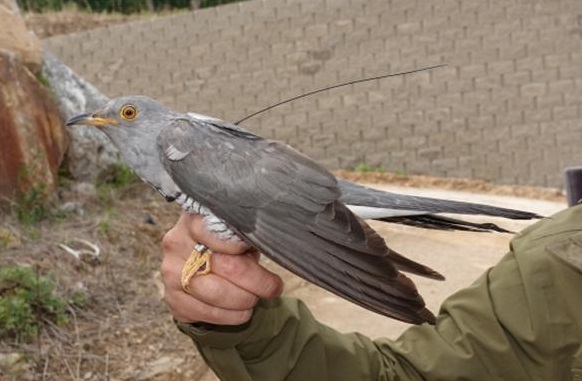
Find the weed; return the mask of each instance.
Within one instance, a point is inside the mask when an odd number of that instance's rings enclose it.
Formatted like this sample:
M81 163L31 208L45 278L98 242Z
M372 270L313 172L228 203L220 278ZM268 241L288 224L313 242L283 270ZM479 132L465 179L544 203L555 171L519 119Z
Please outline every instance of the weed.
M4 339L9 338L19 342L28 340L35 335L40 325L47 322L51 322L55 324L65 324L68 320L66 313L67 301L55 294L54 284L49 278L37 275L32 268L27 266L12 266L0 269L0 338Z
M32 160L26 165L21 165L18 172L18 187L19 191L15 194L15 199L11 206L13 212L21 223L25 225L34 225L49 216L49 209L47 201L47 185L33 180L38 179L44 155L40 150L32 153Z
M110 229L110 224L108 220L107 219L99 221L98 225L98 229L99 233L104 234L106 234Z
M75 291L71 296L69 300L69 304L76 307L81 308L85 307L86 303L86 294L80 291Z
M70 174L67 169L62 166L58 168L57 177L57 187L61 188L65 188L69 186L73 183L73 181Z
M139 179L130 167L124 164L121 163L113 165L108 172L102 179L98 180L96 185L98 198L102 204L108 207L111 205L111 200L114 194L115 190L123 188L139 181Z
M51 89L50 80L49 82L48 78L41 73L38 73L36 77L38 81L43 87L47 89Z
M18 219L22 224L29 225L34 225L49 216L49 209L46 200L45 186L43 184L36 186L32 186L16 197L16 201L13 203L12 208Z
M367 173L371 172L384 173L386 172L386 170L383 166L373 167L365 163L359 163L354 169L355 172Z
M9 247L11 240L11 236L10 232L6 232L1 235L0 236L0 246L2 249L6 249Z
M105 234L109 231L111 227L110 220L116 217L117 216L117 212L113 208L109 207L106 210L106 214L105 218L98 223L98 231L103 234Z
M406 176L407 174L406 170L404 169L398 169L392 172L395 174L401 176Z
M119 163L112 166L110 172L103 183L108 184L115 188L120 188L137 182L140 180L130 167L121 163Z

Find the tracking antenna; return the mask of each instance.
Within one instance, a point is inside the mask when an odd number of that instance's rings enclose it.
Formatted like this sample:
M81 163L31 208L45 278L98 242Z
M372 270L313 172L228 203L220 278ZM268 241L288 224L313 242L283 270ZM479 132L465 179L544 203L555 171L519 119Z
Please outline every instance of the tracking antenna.
M275 104L269 106L251 114L241 119L233 124L238 125L243 122L255 116L263 113L269 110L287 103L306 97L325 91L349 85L361 83L385 78L416 73L435 69L447 66L447 64L440 64L438 65L430 66L408 71L371 77L363 79L354 80L347 82L323 88L311 91L285 100Z

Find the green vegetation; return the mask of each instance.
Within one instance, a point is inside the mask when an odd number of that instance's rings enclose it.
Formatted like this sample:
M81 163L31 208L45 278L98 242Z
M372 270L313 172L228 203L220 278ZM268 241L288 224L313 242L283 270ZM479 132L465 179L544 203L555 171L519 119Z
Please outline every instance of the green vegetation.
M367 173L371 172L386 173L386 169L383 166L373 167L365 163L359 163L354 169L355 172Z
M50 82L47 77L45 77L42 73L38 73L36 76L37 79L40 84L45 88L50 90L51 89Z
M81 293L74 293L69 300L57 295L53 281L46 277L37 275L31 267L25 266L12 266L0 269L0 336L2 340L11 339L20 342L28 340L35 335L39 327L43 324L50 323L59 325L68 322L66 311L69 304L80 307L84 305L85 299Z
M136 175L130 167L122 163L117 163L119 164L113 166L109 174L103 183L108 184L115 188L119 188L138 182L139 180L138 176Z
M45 184L33 180L38 177L36 167L37 163L43 161L43 154L40 150L32 154L32 159L30 163L26 165L21 165L19 169L17 182L19 191L16 192L14 196L15 197L11 205L11 209L21 223L27 225L34 225L49 216L49 209L47 203L47 189Z
M45 186L41 184L37 186L32 186L17 196L15 201L12 205L12 209L18 219L22 224L29 225L33 225L48 217L49 215L49 209L46 200L46 193Z
M96 185L98 197L101 203L108 207L111 205L111 199L115 190L135 183L140 181L137 176L130 167L122 163L115 164L102 179L98 180Z
M0 233L0 248L2 249L6 249L9 247L11 240L11 235L9 231L5 231Z
M198 3L200 8L214 7L219 5L242 1L240 0L202 0L198 1L184 0L17 0L20 7L23 11L32 12L40 12L59 11L68 8L74 7L78 9L90 12L114 12L127 14L145 12L153 12L162 10L183 9L190 9L193 3Z
M110 231L111 227L111 220L117 217L117 213L114 208L108 207L106 211L106 213L105 218L99 221L98 226L98 232L102 234L106 234Z

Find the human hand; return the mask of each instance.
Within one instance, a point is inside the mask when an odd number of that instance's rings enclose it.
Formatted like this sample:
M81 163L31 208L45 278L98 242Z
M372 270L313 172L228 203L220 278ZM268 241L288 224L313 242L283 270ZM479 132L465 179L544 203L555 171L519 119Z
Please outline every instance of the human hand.
M165 294L164 298L173 316L180 322L203 322L224 325L239 325L249 320L254 306L260 298L276 297L281 294L283 287L282 279L258 264L259 254L243 242L231 242L219 240L213 233L206 230L202 216L183 213L176 224L164 237L162 247L164 257L161 266L161 271ZM211 271L208 275L196 276L190 280L188 292L183 291L181 283L181 273L185 262L196 243L202 243L213 251L211 258Z

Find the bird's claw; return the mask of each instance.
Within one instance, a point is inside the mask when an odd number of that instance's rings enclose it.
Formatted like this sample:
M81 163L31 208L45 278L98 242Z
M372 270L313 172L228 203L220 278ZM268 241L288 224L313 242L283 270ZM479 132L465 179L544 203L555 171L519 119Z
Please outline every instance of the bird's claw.
M211 258L212 250L201 244L197 244L186 261L182 270L181 281L182 287L184 291L188 291L189 282L195 275L205 275L211 272Z

